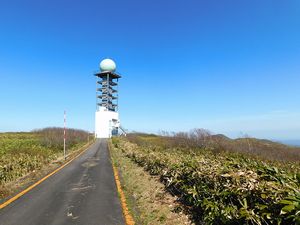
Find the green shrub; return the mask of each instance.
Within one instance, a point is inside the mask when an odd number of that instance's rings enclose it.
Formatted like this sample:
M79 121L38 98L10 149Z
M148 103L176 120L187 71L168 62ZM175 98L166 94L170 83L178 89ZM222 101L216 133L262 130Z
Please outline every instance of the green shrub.
M224 152L216 154L209 150L205 149L191 149L166 147L162 145L150 144L155 142L144 139L144 143L138 146L127 141L123 140L118 140L118 144L114 147L119 147L125 155L154 175L159 175L168 190L179 197L181 201L190 208L197 223L212 224L296 224L300 222L299 179L299 169L289 170L285 167L275 166L271 163L251 158L241 154Z
M34 170L38 170L44 165L57 158L59 154L62 155L63 145L63 128L44 128L46 129L37 130L33 132L5 133L0 133L0 185L1 185L14 180L25 175ZM67 150L71 151L87 142L88 133L82 130L68 129L67 132Z

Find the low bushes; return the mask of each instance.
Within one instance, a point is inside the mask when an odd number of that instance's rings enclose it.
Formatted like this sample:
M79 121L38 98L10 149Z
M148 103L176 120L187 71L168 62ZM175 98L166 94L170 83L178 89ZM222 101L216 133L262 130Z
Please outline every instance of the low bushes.
M44 129L38 130L31 132L9 133L4 133L0 134L0 186L8 182L16 180L16 179L25 175L32 171L40 169L40 168L56 158L62 155L63 145L63 128L46 128ZM85 131L72 129L67 129L67 151L69 152L81 146L87 142L89 134ZM1 195L1 187L0 190L0 198L4 196Z
M61 150L63 147L64 128L53 127L49 127L51 128L46 128L38 130L33 131L39 135L40 141L41 144L46 147L52 149L57 150ZM80 143L85 142L89 139L88 138L89 133L85 131L76 129L66 129L66 142L67 148L72 148L77 145L76 144Z
M198 150L179 147L162 147L165 145L158 145L144 144L139 146L122 139L114 139L114 146L119 148L123 151L125 155L144 168L152 174L159 175L166 186L172 193L180 197L181 201L191 209L196 223L201 224L300 224L300 177L298 164L290 164L291 169L285 169L286 167L277 167L272 164L250 158L240 154L222 152L214 155L210 150L199 149Z

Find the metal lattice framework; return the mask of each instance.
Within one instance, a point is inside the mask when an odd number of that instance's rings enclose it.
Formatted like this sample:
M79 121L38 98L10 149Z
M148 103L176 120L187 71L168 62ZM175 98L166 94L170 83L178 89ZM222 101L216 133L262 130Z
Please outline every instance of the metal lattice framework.
M109 111L113 111L117 112L118 110L118 79L122 77L114 72L106 71L102 72L99 72L95 73L96 78L97 76L96 87L96 98L97 100L96 105L98 111L100 107L104 107Z

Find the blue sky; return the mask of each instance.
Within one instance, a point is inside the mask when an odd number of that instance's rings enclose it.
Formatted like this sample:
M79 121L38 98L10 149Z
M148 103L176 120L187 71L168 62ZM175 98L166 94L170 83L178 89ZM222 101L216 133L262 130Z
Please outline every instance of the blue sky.
M106 57L113 58L117 64L117 70L124 76L120 81L119 103L121 122L129 130L156 132L160 130L177 131L187 131L193 128L206 128L216 133L223 133L232 137L238 137L244 134L260 138L283 139L300 139L300 1L290 1L232 0L224 1L156 0L98 1L54 0L50 1L30 0L25 1L1 0L0 8L0 131L23 131L49 126L62 126L64 108L68 115L68 126L93 131L94 127L95 95L95 79L92 73L97 70L100 60Z

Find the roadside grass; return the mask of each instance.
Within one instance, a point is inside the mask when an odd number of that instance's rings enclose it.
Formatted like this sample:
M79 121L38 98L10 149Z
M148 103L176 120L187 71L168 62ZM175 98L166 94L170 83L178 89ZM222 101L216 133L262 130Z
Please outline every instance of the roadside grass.
M162 225L163 224L167 225L178 224L191 224L187 216L183 212L180 205L176 200L176 198L165 191L164 186L159 180L159 178L152 176L124 155L124 153L118 148L115 147L117 139L113 138L112 143L110 143L111 154L113 163L118 170L121 182L122 188L125 194L127 203L131 214L134 218L136 224Z
M28 185L58 166L64 162L62 150L63 149L62 140L59 144L59 140L61 140L62 128L47 128L38 131L30 132L4 133L0 133L0 201ZM87 143L87 137L88 133L84 131L72 129L73 136L68 145L68 157L71 157ZM52 137L56 136L55 142L50 140L45 131L52 132ZM74 135L77 131L78 136ZM46 139L49 142L45 142Z
M114 147L121 151L123 157L127 158L147 171L152 175L159 176L165 187L190 209L193 219L196 224L288 224L300 224L300 171L299 162L290 162L270 161L246 154L226 151L216 152L208 148L202 148L189 145L177 145L173 143L168 143L168 139L159 137L147 136L142 136L130 137L130 139L120 138L114 140Z

